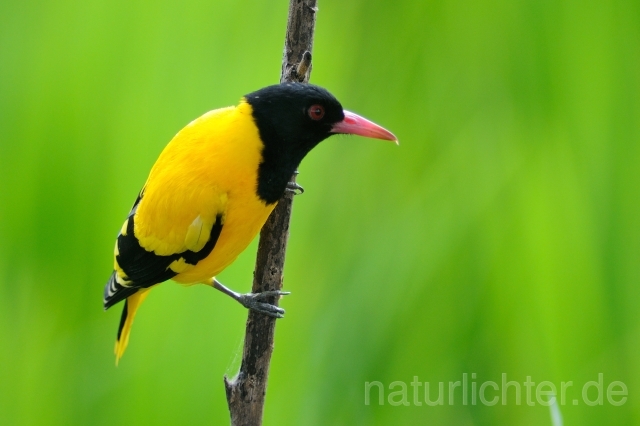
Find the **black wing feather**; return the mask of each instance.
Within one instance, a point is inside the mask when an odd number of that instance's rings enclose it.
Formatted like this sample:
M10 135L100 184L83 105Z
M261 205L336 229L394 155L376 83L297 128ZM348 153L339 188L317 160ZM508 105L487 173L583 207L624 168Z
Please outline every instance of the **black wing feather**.
M125 235L119 234L117 238L118 254L115 260L126 275L126 281L131 282L126 285L122 285L116 281L117 272L113 272L105 287L104 294L104 308L107 309L135 293L141 288L147 288L170 279L177 275L168 265L182 257L188 264L195 265L210 254L218 240L222 227L222 215L218 215L210 233L209 239L202 249L196 252L190 250L166 256L158 255L143 248L134 234L135 218L135 212L142 197L142 192L134 204L129 216Z

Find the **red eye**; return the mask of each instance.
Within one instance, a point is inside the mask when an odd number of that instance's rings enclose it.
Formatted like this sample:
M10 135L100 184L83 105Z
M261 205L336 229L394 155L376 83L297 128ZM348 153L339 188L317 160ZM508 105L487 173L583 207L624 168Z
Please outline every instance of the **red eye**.
M308 114L310 118L316 121L321 120L324 116L325 112L323 106L316 104L312 106L308 109Z

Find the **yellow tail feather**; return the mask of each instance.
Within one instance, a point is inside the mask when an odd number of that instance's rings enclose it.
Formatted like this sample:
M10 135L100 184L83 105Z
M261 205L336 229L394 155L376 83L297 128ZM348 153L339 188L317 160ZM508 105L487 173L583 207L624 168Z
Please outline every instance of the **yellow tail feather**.
M134 318L137 310L148 294L150 288L149 288L139 290L139 291L126 299L125 306L123 307L123 311L114 351L116 356L116 367L127 347L130 333Z

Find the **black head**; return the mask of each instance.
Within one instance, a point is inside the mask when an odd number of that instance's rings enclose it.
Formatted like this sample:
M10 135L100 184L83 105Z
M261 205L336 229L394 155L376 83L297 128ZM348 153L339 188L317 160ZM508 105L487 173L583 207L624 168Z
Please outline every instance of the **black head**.
M259 167L257 195L267 203L275 203L280 199L290 178L304 157L320 142L335 133L344 133L359 134L364 136L392 140L397 140L391 133L353 113L344 111L337 99L326 90L315 85L296 83L286 83L267 87L246 95L245 99L252 107L253 117L263 143L262 162Z
M336 98L326 90L315 85L296 83L285 83L264 88L245 96L246 100L253 107L253 114L263 142L268 146L276 146L280 149L294 152L302 157L320 142L331 135L332 126L344 119L343 108Z
M310 84L284 83L284 84L269 86L245 96L246 101L252 106L254 119L264 146L263 161L260 166L258 184L258 195L268 203L276 202L282 195L289 179L307 153L323 140L330 136L333 125L344 119L343 108L334 96L324 89Z

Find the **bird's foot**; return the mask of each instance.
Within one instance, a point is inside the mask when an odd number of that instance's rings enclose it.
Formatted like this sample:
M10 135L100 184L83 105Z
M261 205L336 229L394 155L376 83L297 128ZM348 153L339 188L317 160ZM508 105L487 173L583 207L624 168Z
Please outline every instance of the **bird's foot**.
M288 182L286 188L286 192L290 193L294 195L300 195L304 193L304 188L295 182Z
M267 291L259 293L252 293L240 294L228 288L214 278L212 286L237 301L246 308L271 317L280 318L284 317L285 310L272 304L263 302L270 297L278 297L291 294L289 292L277 291Z
M266 291L259 293L248 293L239 295L238 302L242 304L246 308L271 317L280 318L284 318L285 310L275 305L263 302L267 297L278 297L291 294L290 292L276 291Z

